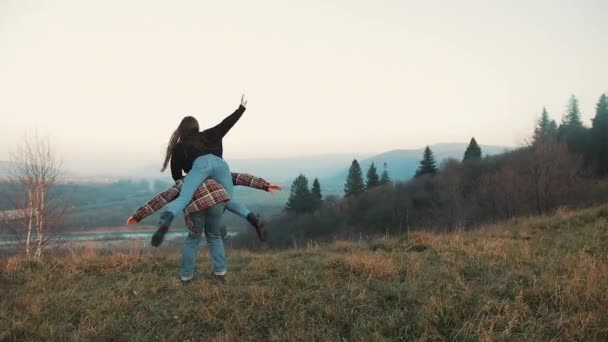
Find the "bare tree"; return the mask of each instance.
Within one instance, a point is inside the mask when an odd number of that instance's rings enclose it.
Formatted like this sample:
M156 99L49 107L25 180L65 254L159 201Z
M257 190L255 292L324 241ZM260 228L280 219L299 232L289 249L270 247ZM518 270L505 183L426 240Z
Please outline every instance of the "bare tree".
M581 180L579 176L581 169L581 161L574 155L569 152L566 143L548 139L540 140L540 138L532 148L531 159L527 174L531 179L534 191L535 203L537 213L542 214L556 207L560 203L560 198L566 199L575 197L580 187Z
M19 185L23 194L20 208L22 212L21 216L26 233L25 244L25 252L27 256L41 257L44 244L47 239L46 234L50 227L56 226L65 212L66 206L57 206L49 205L49 192L58 183L61 173L59 163L48 139L42 139L36 135L32 137L25 136L23 143L17 147L11 157L12 165L10 172L12 181Z
M451 229L464 225L465 221L464 219L466 203L463 194L463 169L461 163L455 159L448 159L442 162L441 168L442 172L436 180L439 189L441 189L438 194L441 204L437 211L437 219L444 227Z

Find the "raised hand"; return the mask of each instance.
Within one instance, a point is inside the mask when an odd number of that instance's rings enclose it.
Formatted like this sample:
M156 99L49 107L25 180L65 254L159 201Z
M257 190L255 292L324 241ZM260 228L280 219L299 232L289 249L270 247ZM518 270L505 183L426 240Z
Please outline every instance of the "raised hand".
M247 103L247 101L244 94L243 94L241 98L241 106L246 107Z
M270 183L268 187L268 192L270 192L273 196L275 193L275 191L281 191L283 190L283 186L271 183Z

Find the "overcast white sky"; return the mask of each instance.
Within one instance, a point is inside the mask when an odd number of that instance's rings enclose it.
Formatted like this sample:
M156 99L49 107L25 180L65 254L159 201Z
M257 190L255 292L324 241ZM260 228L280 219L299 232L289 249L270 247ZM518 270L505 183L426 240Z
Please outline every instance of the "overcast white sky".
M225 139L225 157L248 158L344 152L372 153L399 148L414 148L438 142L467 142L474 135L481 144L512 145L520 143L531 130L537 115L545 105L556 120L560 120L569 96L574 93L580 100L585 122L589 125L598 96L608 90L608 0L560 0L362 1L346 0L270 1L64 1L0 0L0 160L4 159L27 130L49 136L67 163L136 163L151 161L160 163L163 147L183 115L195 115L204 128L215 124L237 107L242 92L249 98L248 111Z

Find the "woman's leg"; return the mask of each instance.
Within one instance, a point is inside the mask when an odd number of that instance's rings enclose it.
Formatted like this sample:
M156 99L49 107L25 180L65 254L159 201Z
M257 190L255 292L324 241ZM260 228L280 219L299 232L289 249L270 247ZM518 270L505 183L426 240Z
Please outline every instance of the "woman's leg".
M224 187L230 196L231 199L227 202L226 207L227 210L240 216L246 219L252 213L250 209L243 204L239 202L234 199L234 192L233 190L234 186L231 172L228 165L225 160L217 157L211 161L211 177L214 179Z
M227 202L226 209L231 212L245 219L252 213L247 207L239 202L232 199L232 197L231 196L231 200Z
M185 177L183 181L179 196L168 204L166 207L166 211L171 212L174 216L186 208L186 207L191 201L197 189L198 189L205 179L209 177L213 170L212 169L215 164L212 157L216 157L212 155L206 155L197 158L194 162L191 170Z
M209 254L214 268L214 273L217 275L224 275L227 270L227 264L224 246L221 234L222 222L222 216L226 205L222 204L218 204L210 208L206 211L205 234L209 250Z
M212 166L211 169L211 177L220 183L227 191L231 198L226 204L226 208L230 211L246 219L256 230L258 236L261 241L265 241L267 238L267 233L264 222L255 214L244 205L234 199L233 192L233 185L232 176L228 164L222 159L217 157L211 161Z

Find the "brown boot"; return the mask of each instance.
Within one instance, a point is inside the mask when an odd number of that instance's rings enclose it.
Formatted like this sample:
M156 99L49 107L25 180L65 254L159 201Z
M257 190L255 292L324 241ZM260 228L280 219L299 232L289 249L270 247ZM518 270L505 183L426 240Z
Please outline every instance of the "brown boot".
M153 235L151 241L152 246L157 247L162 243L165 235L168 231L172 220L174 216L171 212L165 212L161 214L159 222L159 227L157 231Z
M247 217L248 222L255 228L257 234L260 241L266 241L267 237L267 231L265 226L265 222L256 214L252 212Z

